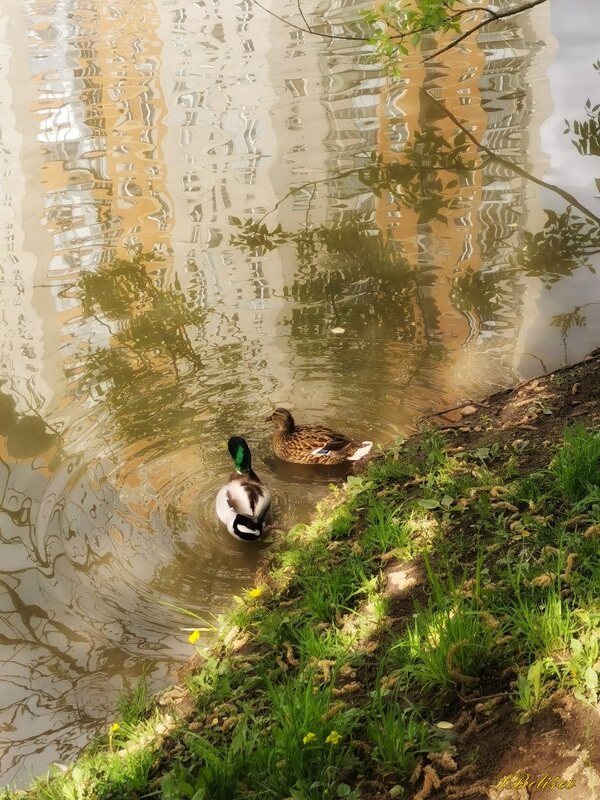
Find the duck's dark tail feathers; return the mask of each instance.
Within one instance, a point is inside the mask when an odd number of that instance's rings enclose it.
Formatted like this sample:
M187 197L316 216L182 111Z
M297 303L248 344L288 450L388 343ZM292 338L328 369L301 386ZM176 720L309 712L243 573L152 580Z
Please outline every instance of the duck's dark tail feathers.
M237 513L233 525L233 535L243 541L255 541L259 539L262 533L262 521L257 521L245 515Z

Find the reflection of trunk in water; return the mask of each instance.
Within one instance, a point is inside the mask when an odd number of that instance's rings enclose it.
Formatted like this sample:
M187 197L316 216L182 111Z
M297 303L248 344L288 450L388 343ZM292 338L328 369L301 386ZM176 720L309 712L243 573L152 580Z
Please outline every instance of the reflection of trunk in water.
M137 652L140 666L150 667L157 659L145 659L139 651L153 628L162 628L162 637L169 631L162 621L147 625L144 615L151 614L147 591L150 577L144 574L147 564L154 570L157 564L148 559L147 540L131 535L131 525L118 515L123 510L115 491L97 473L93 481L89 477L84 460L56 453L57 434L44 432L41 415L19 414L14 396L0 391L0 596L4 597L0 614L0 651L5 665L0 720L5 731L10 731L11 749L0 755L0 774L10 774L30 747L50 747L63 758L97 730L99 718L116 702L117 686L109 682L117 674L131 674L128 657ZM114 542L109 531L116 526L122 534ZM135 601L145 602L150 611L141 613ZM99 591L108 582L111 591ZM30 439L20 438L24 429Z
M84 708L73 706L73 695L77 682L86 679L90 671L94 643L92 639L77 632L73 625L56 619L55 604L48 604L47 589L52 589L58 578L53 566L37 553L33 514L41 499L25 495L20 486L27 487L26 492L36 485L43 491L40 481L46 469L38 461L44 452L48 453L56 440L56 435L40 433L38 447L34 447L35 437L19 450L18 437L9 448L10 436L18 436L24 420L26 429L40 431L41 417L20 416L15 413L9 425L4 424L0 447L7 455L0 459L0 467L3 473L3 489L0 507L2 559L4 577L0 578L1 595L5 598L0 623L0 648L8 654L3 660L7 667L4 674L3 705L0 711L4 729L16 733L26 721L27 714L41 722L44 717L48 720L47 730L38 730L38 736L60 747L62 725L56 728L56 714L86 730L94 721ZM19 750L19 743L31 742L31 732L27 726L16 739L12 736L15 755ZM9 753L1 757L1 773L13 768L17 755L10 764ZM2 400L3 410L17 405ZM78 656L73 654L83 645L83 650Z

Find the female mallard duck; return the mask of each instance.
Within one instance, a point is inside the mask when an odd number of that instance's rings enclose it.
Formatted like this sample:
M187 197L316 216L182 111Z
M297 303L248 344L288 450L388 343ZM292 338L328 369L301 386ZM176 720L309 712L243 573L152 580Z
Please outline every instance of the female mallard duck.
M228 449L235 464L236 471L232 474L228 483L219 490L216 500L216 511L219 518L226 526L230 534L241 541L257 541L262 534L264 521L270 509L271 501L271 494L263 485L251 466L251 454L247 443L242 437L234 436L228 440Z
M358 461L370 451L373 445L370 441L359 442L321 425L307 426L297 426L290 412L284 408L278 408L266 420L274 422L277 427L272 440L274 452L281 459L288 462L304 464L335 465L347 461Z

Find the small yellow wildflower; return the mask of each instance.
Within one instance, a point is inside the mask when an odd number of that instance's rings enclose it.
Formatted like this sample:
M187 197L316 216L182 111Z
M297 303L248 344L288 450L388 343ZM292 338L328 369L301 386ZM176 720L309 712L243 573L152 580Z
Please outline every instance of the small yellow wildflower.
M303 744L306 745L316 739L316 734L312 732L308 732L303 738Z
M192 631L188 637L188 641L190 644L194 644L199 640L200 636L200 630L196 629Z
M256 587L251 589L247 593L250 598L255 599L261 596L264 590L260 587Z
M109 727L108 734L108 739L109 749L113 752L113 739L114 733L120 729L120 723L114 723Z
M341 741L342 737L338 732L334 730L329 734L325 740L326 744L330 744L332 746L336 746Z

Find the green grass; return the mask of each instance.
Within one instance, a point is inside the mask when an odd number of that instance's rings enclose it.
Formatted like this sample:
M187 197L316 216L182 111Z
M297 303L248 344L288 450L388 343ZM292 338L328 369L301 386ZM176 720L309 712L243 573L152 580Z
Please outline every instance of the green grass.
M225 746L212 743L207 737L192 733L186 734L185 741L189 762L188 768L178 761L160 780L161 800L178 800L185 798L196 800L230 800L249 770L259 765L266 767L265 753L258 753L257 739L247 721L244 717L237 726L231 738Z
M510 630L517 639L526 656L551 656L555 653L566 651L576 631L575 619L570 603L562 599L557 588L553 586L540 594L525 596L520 595L507 610L511 620Z
M398 686L390 692L382 688L382 669L378 673L372 701L367 714L369 721L366 728L367 736L374 746L373 757L379 768L386 773L392 773L397 780L410 778L415 768L418 758L427 752L441 750L448 744L441 731L433 728L425 710L406 706L399 695Z
M592 494L596 500L600 499L598 492L600 481L600 433L587 431L583 425L577 425L566 430L563 446L557 451L551 466L551 472L554 477L563 496L572 503L582 500Z
M146 676L142 676L119 700L117 707L117 715L122 724L132 726L144 719L148 714L152 707L152 699L150 693Z
M481 609L481 560L478 559L473 587L465 590L466 582L455 584L451 573L447 574L446 582L442 582L430 564L429 559L424 557L431 586L431 593L428 605L419 609L412 626L397 647L404 651L400 660L403 664L402 671L410 684L416 683L423 694L432 692L451 693L461 684L469 685L475 683L476 676L490 665L496 657L494 643L499 633L485 624Z

